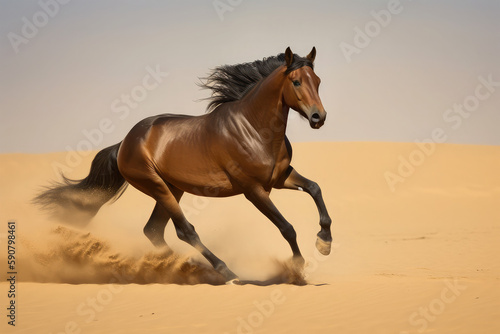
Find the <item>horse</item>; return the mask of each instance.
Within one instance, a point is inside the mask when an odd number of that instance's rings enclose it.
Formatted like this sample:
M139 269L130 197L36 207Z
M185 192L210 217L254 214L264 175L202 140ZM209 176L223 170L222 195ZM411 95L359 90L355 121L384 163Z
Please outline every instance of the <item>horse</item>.
M45 208L74 206L93 217L104 203L119 198L128 183L156 201L153 211L143 230L147 238L157 247L167 247L164 232L168 221L172 220L178 237L199 251L228 284L238 284L238 276L203 244L194 227L185 216L179 202L185 192L201 196L224 197L242 194L276 226L291 247L294 263L303 268L304 259L299 249L295 230L275 206L269 196L272 189L288 189L306 191L313 199L318 209L320 230L317 235L316 246L319 252L326 256L331 252L331 219L326 208L319 185L299 174L291 165L292 147L285 133L290 108L307 119L312 129L318 129L325 123L326 113L318 93L320 78L314 73L315 46L305 58L295 54L288 47L284 53L247 63L216 67L200 86L213 90L206 113L198 116L163 114L146 118L136 124L121 142L98 152L92 162L89 175L82 180L72 180L63 176L64 181L46 189L35 198L35 202Z

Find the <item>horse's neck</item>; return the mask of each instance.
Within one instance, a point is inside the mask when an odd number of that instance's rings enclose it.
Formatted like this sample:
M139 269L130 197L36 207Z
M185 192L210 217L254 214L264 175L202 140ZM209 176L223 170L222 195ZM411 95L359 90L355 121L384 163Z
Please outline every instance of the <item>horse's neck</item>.
M283 103L282 98L284 79L283 73L284 69L279 68L254 87L250 93L241 101L242 105L242 110L249 123L263 136L265 136L268 142L273 142L278 145L279 143L284 141L289 109L290 108Z

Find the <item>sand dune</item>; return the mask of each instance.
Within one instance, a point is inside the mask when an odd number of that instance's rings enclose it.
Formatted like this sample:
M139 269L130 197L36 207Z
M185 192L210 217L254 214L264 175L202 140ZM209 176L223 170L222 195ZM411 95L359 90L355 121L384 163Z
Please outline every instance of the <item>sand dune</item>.
M7 325L7 310L2 306L2 332L30 333L310 333L495 333L500 331L500 264L498 260L500 233L500 147L441 144L429 155L415 153L418 149L415 144L377 143L294 143L293 166L303 175L320 183L333 223L334 246L331 256L323 257L314 249L315 235L319 229L317 211L311 198L305 193L284 190L271 193L276 205L296 228L299 244L308 262L305 272L306 287L289 284L226 286L196 251L177 239L171 223L167 226L166 239L173 251L164 253L155 250L141 232L154 206L153 200L130 187L116 203L104 206L87 227L69 227L67 222L54 221L29 203L40 187L58 178L57 169L63 168L69 177L77 178L86 176L93 154L71 153L0 155L0 179L1 263L6 264L7 221L15 220L17 224L17 252L18 270L16 327ZM292 281L294 273L287 270L286 264L291 252L276 228L241 196L223 199L201 198L185 195L182 206L206 245L244 280L265 280L280 277L281 282ZM9 284L0 283L2 305L7 305ZM400 178L392 186L387 181L387 171ZM6 268L1 270L2 282L8 277Z

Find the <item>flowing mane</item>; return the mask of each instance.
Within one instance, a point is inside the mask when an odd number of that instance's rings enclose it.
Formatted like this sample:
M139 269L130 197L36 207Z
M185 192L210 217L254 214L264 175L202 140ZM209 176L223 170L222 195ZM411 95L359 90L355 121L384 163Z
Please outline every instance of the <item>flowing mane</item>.
M223 65L215 68L208 77L202 78L201 87L212 90L212 95L208 98L209 102L207 108L207 112L211 112L224 103L240 100L257 83L268 76L279 67L285 64L285 54L282 53L276 56L272 56L251 62L233 65ZM308 59L294 54L293 61L291 65L286 69L285 75L301 67L306 66L313 68L313 63Z

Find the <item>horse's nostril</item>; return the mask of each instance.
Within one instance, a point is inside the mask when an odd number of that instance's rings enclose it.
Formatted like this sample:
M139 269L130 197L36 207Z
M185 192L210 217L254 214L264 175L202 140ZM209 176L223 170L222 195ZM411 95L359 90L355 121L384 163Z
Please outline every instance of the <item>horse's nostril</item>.
M320 121L320 117L319 113L313 113L311 116L311 118L312 122L317 123Z

